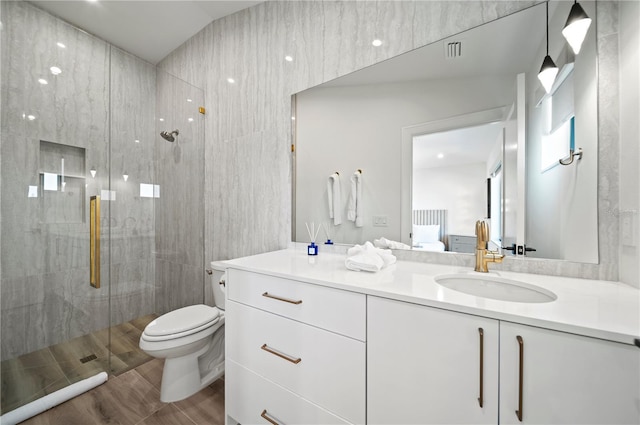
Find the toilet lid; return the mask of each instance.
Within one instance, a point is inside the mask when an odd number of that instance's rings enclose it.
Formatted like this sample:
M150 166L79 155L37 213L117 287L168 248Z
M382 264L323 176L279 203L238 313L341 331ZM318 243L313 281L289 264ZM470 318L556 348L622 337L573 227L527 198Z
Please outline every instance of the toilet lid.
M182 333L203 327L212 322L217 321L220 312L217 308L208 306L203 304L199 304L181 308L162 315L147 325L144 332L147 336L156 337L167 336Z

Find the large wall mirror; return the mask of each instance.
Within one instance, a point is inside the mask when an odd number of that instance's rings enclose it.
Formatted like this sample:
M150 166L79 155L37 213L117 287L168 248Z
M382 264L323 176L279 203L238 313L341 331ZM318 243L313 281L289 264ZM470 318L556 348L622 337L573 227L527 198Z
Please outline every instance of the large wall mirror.
M591 25L580 54L574 55L561 33L572 2L549 2L549 52L560 70L553 88L548 94L536 78L546 51L545 2L293 95L295 166L293 240L308 242L307 224L321 227L317 242L330 238L337 243L352 244L383 239L408 249L453 252L473 252L475 221L483 218L490 222L492 247L528 246L527 256L591 263L598 263L597 212L597 82L595 22ZM595 21L594 2L585 1L580 4ZM567 166L558 162L567 159L571 151L583 153Z

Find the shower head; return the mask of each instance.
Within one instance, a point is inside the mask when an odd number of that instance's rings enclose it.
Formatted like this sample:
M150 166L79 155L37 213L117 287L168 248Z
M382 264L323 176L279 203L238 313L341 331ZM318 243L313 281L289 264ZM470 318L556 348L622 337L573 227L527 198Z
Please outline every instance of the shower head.
M173 131L169 133L170 132L163 131L160 133L161 137L170 142L174 142L175 140L174 136L178 137L177 136L179 135L179 131L177 129Z

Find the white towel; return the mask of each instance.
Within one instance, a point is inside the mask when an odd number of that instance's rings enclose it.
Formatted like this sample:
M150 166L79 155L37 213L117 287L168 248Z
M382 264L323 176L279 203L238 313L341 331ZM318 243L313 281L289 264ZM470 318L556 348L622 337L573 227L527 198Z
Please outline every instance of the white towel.
M351 184L351 190L348 202L347 215L347 219L350 221L354 221L356 227L363 227L363 214L362 191L362 175L360 171L356 171L350 178Z
M385 250L374 247L368 240L364 245L356 245L348 249L345 265L349 270L375 272L379 271L383 268L396 262L396 257L392 254L390 250Z
M384 262L380 256L374 255L368 255L363 253L348 257L345 261L345 265L348 269L356 271L362 271L377 272L381 270L384 266Z
M386 239L386 238L382 237L379 239L375 239L374 242L374 246L378 248L399 249L409 249L412 248L408 245L401 242Z
M329 213L329 217L333 219L334 225L339 225L342 223L341 212L341 197L340 178L338 173L333 173L329 178L327 182L328 205Z

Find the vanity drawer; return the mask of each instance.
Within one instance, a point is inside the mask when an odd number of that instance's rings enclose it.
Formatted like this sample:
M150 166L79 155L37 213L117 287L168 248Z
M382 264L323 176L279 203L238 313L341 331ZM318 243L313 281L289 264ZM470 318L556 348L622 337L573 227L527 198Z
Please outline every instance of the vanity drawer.
M360 340L364 342L366 334L366 299L365 295L277 277L234 269L228 269L227 295L228 299L252 306Z
M353 423L364 423L365 419L366 368L365 363L366 350L365 343L238 303L230 301L227 305L226 316L226 334L234 336L227 339L226 354L228 359L237 363L339 416Z
M262 415L269 417L279 424L349 424L346 421L309 402L279 386L263 378L232 361L227 361L226 365L225 394L226 402L225 409L227 415L237 422L244 425L257 424L265 425L269 423Z

